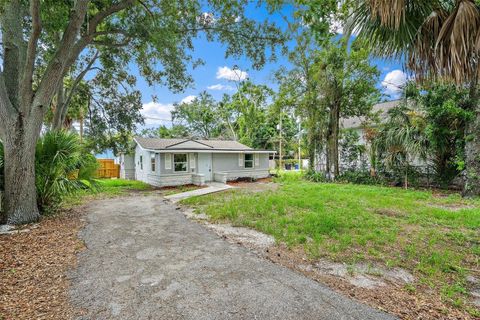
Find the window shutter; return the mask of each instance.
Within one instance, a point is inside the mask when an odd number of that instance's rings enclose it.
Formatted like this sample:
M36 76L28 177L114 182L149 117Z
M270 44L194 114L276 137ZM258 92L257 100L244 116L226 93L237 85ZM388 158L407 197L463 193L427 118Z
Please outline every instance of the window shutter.
M195 169L195 158L196 158L194 153L191 153L190 156L190 167L191 169Z
M260 158L258 153L256 154L255 155L255 167L259 167L260 165Z
M166 153L165 156L165 169L170 170L172 166L171 167L171 162L172 158L171 160L172 155L170 153Z
M244 165L244 157L242 153L239 154L238 163L239 167L243 167Z

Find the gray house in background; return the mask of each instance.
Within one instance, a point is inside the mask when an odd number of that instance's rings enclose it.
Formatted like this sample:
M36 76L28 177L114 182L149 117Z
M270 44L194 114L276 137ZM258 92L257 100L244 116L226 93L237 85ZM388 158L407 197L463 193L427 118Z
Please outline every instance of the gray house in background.
M214 140L170 139L136 137L134 140L136 144L134 156L121 156L120 161L122 178L139 180L155 186L172 186L190 184L202 185L210 181L225 182L242 178L263 178L269 176L269 155L275 151L261 150L255 150L236 141Z

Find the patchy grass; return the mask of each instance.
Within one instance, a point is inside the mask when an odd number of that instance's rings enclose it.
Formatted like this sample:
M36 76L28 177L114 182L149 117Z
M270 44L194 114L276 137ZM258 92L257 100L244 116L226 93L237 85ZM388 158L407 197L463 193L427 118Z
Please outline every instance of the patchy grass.
M163 195L166 196L175 194L180 193L191 191L203 188L206 186L199 186L191 184L189 185L184 185L171 187L167 187L161 188Z
M228 221L235 225L250 227L274 236L276 240L292 247L302 246L312 259L323 257L347 263L368 262L380 263L388 267L402 267L414 273L419 281L416 285L426 286L438 292L444 301L461 308L468 308L473 315L479 315L477 310L467 307L466 275L471 274L480 275L480 201L462 199L457 193L440 197L429 191L418 191L384 187L344 184L319 184L301 180L299 175L285 175L276 180L282 184L278 190L259 193L252 193L245 190L234 190L183 200L184 204L195 205L215 221Z
M80 191L72 195L65 198L62 207L65 208L70 208L70 207L82 204L85 200L90 198L93 199L105 197L112 197L119 196L133 192L146 191L153 189L151 186L143 182L139 181L120 179L96 179L92 190L86 190Z

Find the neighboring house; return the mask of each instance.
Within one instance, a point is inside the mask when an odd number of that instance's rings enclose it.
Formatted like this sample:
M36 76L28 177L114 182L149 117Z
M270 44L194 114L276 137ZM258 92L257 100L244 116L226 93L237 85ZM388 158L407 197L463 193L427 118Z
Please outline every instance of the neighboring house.
M360 139L359 143L363 145L366 143L364 137L364 127L366 119L365 117L353 117L349 118L345 118L341 119L341 129L351 129L356 131L359 135ZM387 121L388 117L388 111L398 106L401 102L401 100L394 100L376 104L372 108L372 113L377 114L381 123ZM367 127L373 128L379 125L375 123L369 123Z
M348 129L353 130L357 132L359 136L359 145L366 145L365 137L365 133L366 117L352 117L350 118L344 118L340 119L340 129ZM378 118L381 123L385 122L388 118L388 111L398 106L401 102L401 100L394 100L375 104L372 108L372 113L378 115ZM316 164L316 171L324 171L326 166L326 156L324 152L317 155ZM359 167L364 163L368 162L368 159L364 158L358 160L357 165ZM368 128L374 128L378 126L378 123L373 123L372 122L368 123ZM341 158L340 161L340 165L341 169L347 166L347 164L343 163ZM368 157L366 154L364 157Z
M136 148L133 156L124 156L121 162L125 167L120 169L126 179L128 176L127 172L134 171L134 179L142 181L155 186L171 186L189 184L202 185L210 181L216 181L224 183L230 180L235 180L239 178L263 178L269 176L269 155L275 151L261 150L255 150L236 141L214 140L168 139L135 137ZM127 160L129 157L134 161Z

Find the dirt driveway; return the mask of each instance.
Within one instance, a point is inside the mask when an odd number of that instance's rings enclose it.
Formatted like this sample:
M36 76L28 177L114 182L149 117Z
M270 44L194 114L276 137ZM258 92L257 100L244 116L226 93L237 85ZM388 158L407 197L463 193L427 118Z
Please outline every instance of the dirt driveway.
M189 220L171 204L166 202L158 195L137 195L130 197L96 201L88 205L88 224L81 234L88 248L80 255L78 267L70 276L72 282L71 295L74 304L83 310L84 315L80 319L301 319L395 319L390 316L342 296L316 282L285 268L263 259L243 248L226 242L203 226Z

